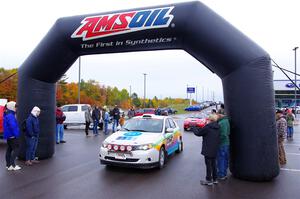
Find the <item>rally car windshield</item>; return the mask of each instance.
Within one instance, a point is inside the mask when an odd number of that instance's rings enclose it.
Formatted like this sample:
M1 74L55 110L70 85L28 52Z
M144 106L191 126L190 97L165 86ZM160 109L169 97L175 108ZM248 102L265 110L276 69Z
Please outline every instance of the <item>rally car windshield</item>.
M133 131L148 132L161 133L163 128L163 120L161 119L146 119L136 118L132 118L125 123L121 130L126 131Z

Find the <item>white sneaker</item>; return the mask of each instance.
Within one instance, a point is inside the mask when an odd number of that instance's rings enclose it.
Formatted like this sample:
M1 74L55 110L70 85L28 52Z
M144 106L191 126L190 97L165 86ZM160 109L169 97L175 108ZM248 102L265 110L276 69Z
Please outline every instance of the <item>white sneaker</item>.
M14 169L14 168L12 165L6 169L9 171L15 170Z
M21 167L17 165L13 168L14 171L22 169L21 168Z

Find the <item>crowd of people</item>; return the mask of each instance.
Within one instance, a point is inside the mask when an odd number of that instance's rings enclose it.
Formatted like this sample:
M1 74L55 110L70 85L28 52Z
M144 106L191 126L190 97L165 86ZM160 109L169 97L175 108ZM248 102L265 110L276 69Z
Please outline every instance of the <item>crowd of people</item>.
M21 130L24 132L26 144L25 164L29 166L40 162L36 158L36 151L40 132L39 121L38 117L41 111L39 107L35 106L32 110L27 119L22 122L22 129L19 128L18 123L16 118L17 106L16 102L11 101L6 104L6 108L3 116L4 137L7 141L6 160L6 168L10 171L14 170L19 170L22 168L16 164L16 159L19 154L20 143L19 138L20 140Z
M206 179L199 182L203 185L209 185L218 184L218 180L227 180L227 173L229 162L229 152L230 138L229 140L230 132L230 125L228 117L225 114L224 105L221 105L221 107L217 112L214 108L211 113L206 120L207 124L202 128L197 127L192 125L192 132L197 136L202 136L203 138L202 146L202 150L201 154L204 156L206 168Z
M203 137L202 152L201 152L205 159L206 171L206 178L200 182L204 185L210 185L217 184L219 180L225 180L227 177L228 163L229 165L230 126L229 119L225 113L224 105L222 103L220 108L217 112L214 108L207 119L207 123L202 129L195 126L191 128L195 135ZM30 166L40 161L36 159L36 152L38 144L40 132L39 117L41 110L38 106L33 107L26 120L23 121L20 129L16 118L17 106L16 102L11 101L6 104L6 108L3 117L4 139L7 139L6 164L7 170L21 170L20 166L16 164L16 158L19 154L20 140L21 131L23 131L26 143L25 165ZM113 134L119 127L124 125L125 119L124 113L121 114L119 108L117 105L110 111L106 106L102 107L95 106L92 108L89 107L85 112L85 122L86 120L85 130L86 136L89 136L89 128L91 123L93 123L93 132L94 136L99 135L98 128L99 126L105 135L109 135L108 126L111 117L112 119L112 130ZM276 110L276 129L278 140L278 148L279 164L282 165L286 164L286 157L283 143L285 138L292 141L294 129L293 128L295 116L290 109L284 111L280 110ZM63 122L65 121L66 117L58 104L56 108L56 144L65 143ZM135 111L133 107L128 110L127 115L129 119L135 116Z

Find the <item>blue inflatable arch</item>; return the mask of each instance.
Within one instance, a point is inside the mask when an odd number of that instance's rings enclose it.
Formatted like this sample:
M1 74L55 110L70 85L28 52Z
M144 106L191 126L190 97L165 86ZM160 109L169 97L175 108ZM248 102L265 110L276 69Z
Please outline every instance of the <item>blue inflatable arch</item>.
M184 3L96 14L59 18L45 37L25 61L19 69L18 97L19 111L18 118L19 122L26 118L33 106L38 105L43 111L40 117L41 134L38 150L38 156L42 158L49 158L54 154L55 132L55 108L56 102L55 93L55 84L76 60L79 56L95 54L172 49L183 49L222 79L224 94L225 107L232 124L231 141L231 162L230 167L232 174L236 177L247 180L260 181L270 180L279 174L277 142L275 123L274 95L273 90L272 73L269 55L260 47L222 18L203 4L199 2L188 2ZM25 149L23 144L21 158L25 153Z

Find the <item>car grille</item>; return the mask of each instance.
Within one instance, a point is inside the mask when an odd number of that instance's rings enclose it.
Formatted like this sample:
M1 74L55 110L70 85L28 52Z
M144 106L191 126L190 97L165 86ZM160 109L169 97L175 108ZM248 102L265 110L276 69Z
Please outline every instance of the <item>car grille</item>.
M139 161L139 159L133 158L119 159L114 158L116 157L105 156L106 161L107 160L111 160L125 162L135 162Z

